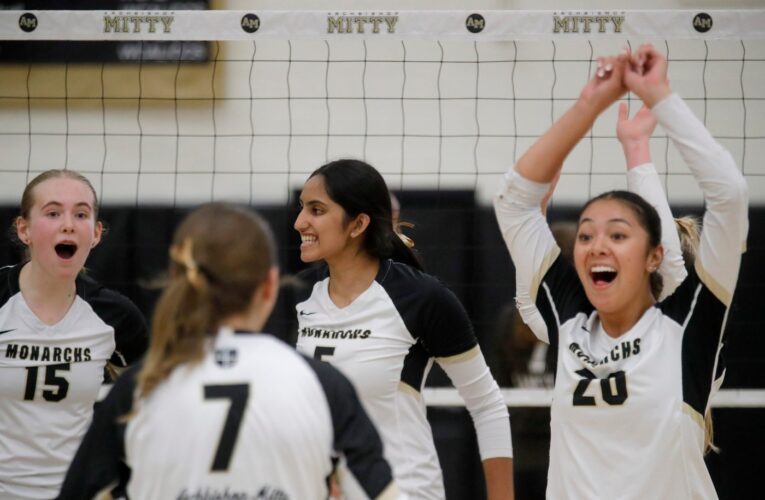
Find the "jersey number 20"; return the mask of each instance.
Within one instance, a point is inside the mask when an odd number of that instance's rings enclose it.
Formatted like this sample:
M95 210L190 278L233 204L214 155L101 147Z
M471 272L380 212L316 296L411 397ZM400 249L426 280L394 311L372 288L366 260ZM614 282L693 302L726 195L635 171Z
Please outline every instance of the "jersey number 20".
M585 368L575 372L585 378L579 381L573 395L573 406L596 406L595 397L585 395L586 391L592 382L599 381L603 400L609 405L620 405L624 403L628 396L625 372L621 370L610 374L605 379L597 379L593 373Z

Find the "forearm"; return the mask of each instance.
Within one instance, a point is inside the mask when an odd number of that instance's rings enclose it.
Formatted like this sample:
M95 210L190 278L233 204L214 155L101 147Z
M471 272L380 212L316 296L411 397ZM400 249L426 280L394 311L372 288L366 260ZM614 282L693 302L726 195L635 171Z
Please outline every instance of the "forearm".
M697 270L707 285L711 287L722 302L729 306L738 275L741 254L745 245L748 228L747 206L748 202L747 185L729 152L719 144L678 95L672 94L655 105L654 113L684 159L703 192L706 208L696 266Z
M534 143L518 161L515 166L515 170L525 178L536 182L547 183L551 182L562 166L565 159L579 141L592 126L599 113L598 108L581 99L555 122L549 130Z
M637 165L630 169L627 174L628 190L641 196L656 209L661 221L661 241L664 251L664 255L659 269L664 285L661 293L657 300L662 300L673 293L686 277L687 273L682 254L681 245L674 219L663 188L657 172L649 157L649 162Z
M483 461L483 468L486 482L487 500L508 500L514 498L513 467L513 462L512 458L491 458Z
M629 170L640 165L652 162L650 151L649 138L647 137L636 140L623 141L621 142L627 164L628 171Z
M510 422L508 411L501 392L488 367L479 347L476 346L470 350L459 355L446 358L436 358L440 366L444 369L461 396L471 416L476 432L480 454L483 460L494 458L507 458L512 457L512 448Z

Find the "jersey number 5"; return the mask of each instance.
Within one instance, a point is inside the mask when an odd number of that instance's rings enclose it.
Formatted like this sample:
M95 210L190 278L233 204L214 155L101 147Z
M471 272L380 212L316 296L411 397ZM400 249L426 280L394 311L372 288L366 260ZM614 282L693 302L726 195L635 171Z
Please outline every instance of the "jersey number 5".
M605 379L597 379L593 373L585 368L575 372L585 378L579 381L573 395L573 406L596 406L595 396L586 396L585 393L591 382L598 381L601 388L602 398L608 405L620 405L624 403L628 396L625 372L621 370L610 374Z
M54 402L58 402L64 399L68 393L69 383L64 377L58 375L56 371L70 371L70 363L64 363L60 364L50 365L45 366L45 385L53 388L41 391L43 398L47 401ZM24 400L34 400L38 376L38 366L26 367L27 373L27 378L24 396Z
M204 385L204 399L230 399L230 404L214 459L212 464L211 471L226 471L229 467L233 452L240 429L249 395L249 384L233 384L229 385Z

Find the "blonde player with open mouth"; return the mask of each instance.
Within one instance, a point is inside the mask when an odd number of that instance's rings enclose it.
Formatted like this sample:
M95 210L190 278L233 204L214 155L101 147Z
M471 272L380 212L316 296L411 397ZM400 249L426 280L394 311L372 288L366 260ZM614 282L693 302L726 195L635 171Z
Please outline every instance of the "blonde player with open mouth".
M102 230L96 193L88 179L73 170L50 170L37 175L26 187L21 198L21 212L15 223L15 233L26 252L26 262L0 269L0 499L51 499L60 489L67 468L90 421L99 390L104 382L106 367L113 374L135 361L144 353L147 343L146 324L138 308L124 296L103 287L82 272L90 251L100 242Z

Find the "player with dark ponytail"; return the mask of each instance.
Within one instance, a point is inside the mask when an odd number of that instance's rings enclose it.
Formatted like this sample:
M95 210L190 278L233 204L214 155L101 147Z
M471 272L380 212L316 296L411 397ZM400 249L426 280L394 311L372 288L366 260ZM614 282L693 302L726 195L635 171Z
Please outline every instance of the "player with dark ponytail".
M322 266L305 271L301 277L312 285L309 297L297 305L299 326L297 347L301 352L335 365L353 382L365 407L382 435L386 454L401 489L414 498L444 499L443 480L421 392L433 360L440 364L457 388L471 414L475 426L490 500L512 498L512 451L508 413L499 389L488 368L475 338L469 318L456 296L435 278L422 272L422 267L413 252L394 231L390 195L384 180L378 171L362 161L345 159L332 162L314 171L304 185L300 198L302 209L293 226L301 235L301 259L305 262L323 262ZM341 466L339 477L342 489L347 498L358 498L353 485L344 479Z

